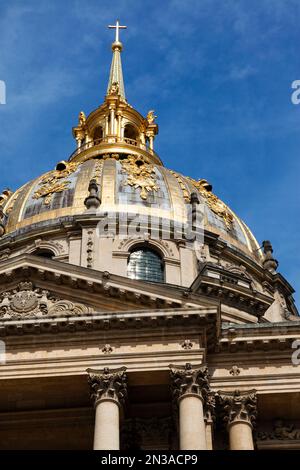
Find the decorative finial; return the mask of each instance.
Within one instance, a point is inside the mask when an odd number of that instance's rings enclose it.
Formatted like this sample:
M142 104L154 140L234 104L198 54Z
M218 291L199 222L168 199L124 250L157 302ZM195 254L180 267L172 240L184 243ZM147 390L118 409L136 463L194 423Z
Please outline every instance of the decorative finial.
M270 241L263 241L263 243L262 244L265 256L263 263L264 268L271 272L271 273L275 273L278 266L278 262L273 256L273 250L272 245Z
M122 68L121 59L121 53L123 46L120 41L119 34L119 29L126 29L127 26L120 25L119 20L117 20L115 25L109 25L108 28L116 30L115 40L112 45L113 57L110 72L109 80L107 90L107 96L115 97L119 96L121 100L126 102L125 91L124 85Z
M85 199L84 203L87 209L88 210L92 211L93 210L97 210L101 203L100 197L99 199L98 194L98 186L95 179L92 179L89 184L88 191L89 189L89 196Z

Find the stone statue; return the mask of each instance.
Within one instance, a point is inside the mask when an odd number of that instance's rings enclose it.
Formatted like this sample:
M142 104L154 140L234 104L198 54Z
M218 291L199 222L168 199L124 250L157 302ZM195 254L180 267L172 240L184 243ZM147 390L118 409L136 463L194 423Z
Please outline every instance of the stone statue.
M154 120L158 117L154 114L154 110L150 110L148 113L146 118L149 124L152 124L156 121Z

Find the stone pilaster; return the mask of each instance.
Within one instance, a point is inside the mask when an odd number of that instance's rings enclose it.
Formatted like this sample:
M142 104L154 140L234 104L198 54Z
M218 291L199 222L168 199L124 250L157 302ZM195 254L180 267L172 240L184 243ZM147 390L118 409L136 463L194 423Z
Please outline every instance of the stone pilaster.
M91 392L91 397L94 403L96 412L95 413L94 450L120 450L120 409L125 403L127 396L127 381L126 368L123 367L118 369L112 370L105 368L102 370L87 369L88 376Z
M204 408L204 418L205 420L206 432L207 450L213 450L213 444L214 430L216 419L216 402L215 393L213 392L209 392L206 398Z
M179 437L181 450L203 450L207 449L206 436L206 431L204 417L204 411L203 407L209 394L208 371L207 367L192 366L188 363L184 366L170 366L171 371L172 389L173 403L179 411Z
M231 392L225 392L219 391L217 396L221 409L221 416L229 434L229 442L231 450L253 450L254 447L252 431L254 426L257 414L257 398L255 390L245 391L237 391Z

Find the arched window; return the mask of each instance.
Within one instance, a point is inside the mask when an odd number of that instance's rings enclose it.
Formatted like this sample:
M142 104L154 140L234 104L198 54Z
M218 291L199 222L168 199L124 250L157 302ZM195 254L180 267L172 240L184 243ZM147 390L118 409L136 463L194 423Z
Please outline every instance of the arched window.
M164 264L162 259L160 255L151 249L143 247L139 247L131 252L128 260L127 273L129 278L134 279L151 281L156 282L164 282Z
M51 250L47 249L39 248L33 254L33 255L45 258L51 259L55 256L53 252Z
M125 127L124 132L124 138L127 138L133 140L137 140L138 133L135 127L129 124L128 123Z
M103 137L103 128L100 126L99 126L95 128L93 138L94 141L101 140Z

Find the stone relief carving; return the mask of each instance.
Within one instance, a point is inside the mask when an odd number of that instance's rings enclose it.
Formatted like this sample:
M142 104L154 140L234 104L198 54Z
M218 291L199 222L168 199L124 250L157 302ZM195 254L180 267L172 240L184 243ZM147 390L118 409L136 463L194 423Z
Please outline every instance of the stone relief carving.
M153 445L168 449L172 447L172 441L176 435L172 417L155 417L151 418L136 418L126 419L123 423L121 429L121 450L135 450L147 447L147 445L152 447Z
M193 343L190 339L186 339L181 343L181 347L186 350L189 350L193 348Z
M229 371L229 374L233 376L234 376L234 377L239 375L241 371L240 370L238 367L239 366L233 365Z
M260 440L300 440L300 428L295 428L294 424L287 424L281 419L274 420L273 429L271 432L266 432L262 431L257 433L257 438Z
M153 246L157 248L162 251L164 256L167 257L175 257L175 254L173 250L171 245L167 242L163 240L156 240L150 239L150 233L146 233L142 236L138 236L133 238L129 238L121 239L120 244L118 239L117 249L120 250L124 251L128 251L135 245L139 242L149 242L149 247Z
M90 230L88 230L87 250L87 266L88 268L92 268L93 264L93 260L94 242L94 232L91 228Z
M39 238L35 240L33 244L32 244L24 250L24 252L29 254L34 252L37 249L48 249L52 251L53 251L54 255L57 256L61 255L66 253L66 250L62 244L57 241L49 240L44 240Z
M49 317L65 315L78 315L92 313L93 309L82 304L60 299L48 291L39 288L35 288L32 282L29 281L19 282L18 287L12 290L4 292L0 294L0 319L17 319L43 317Z

